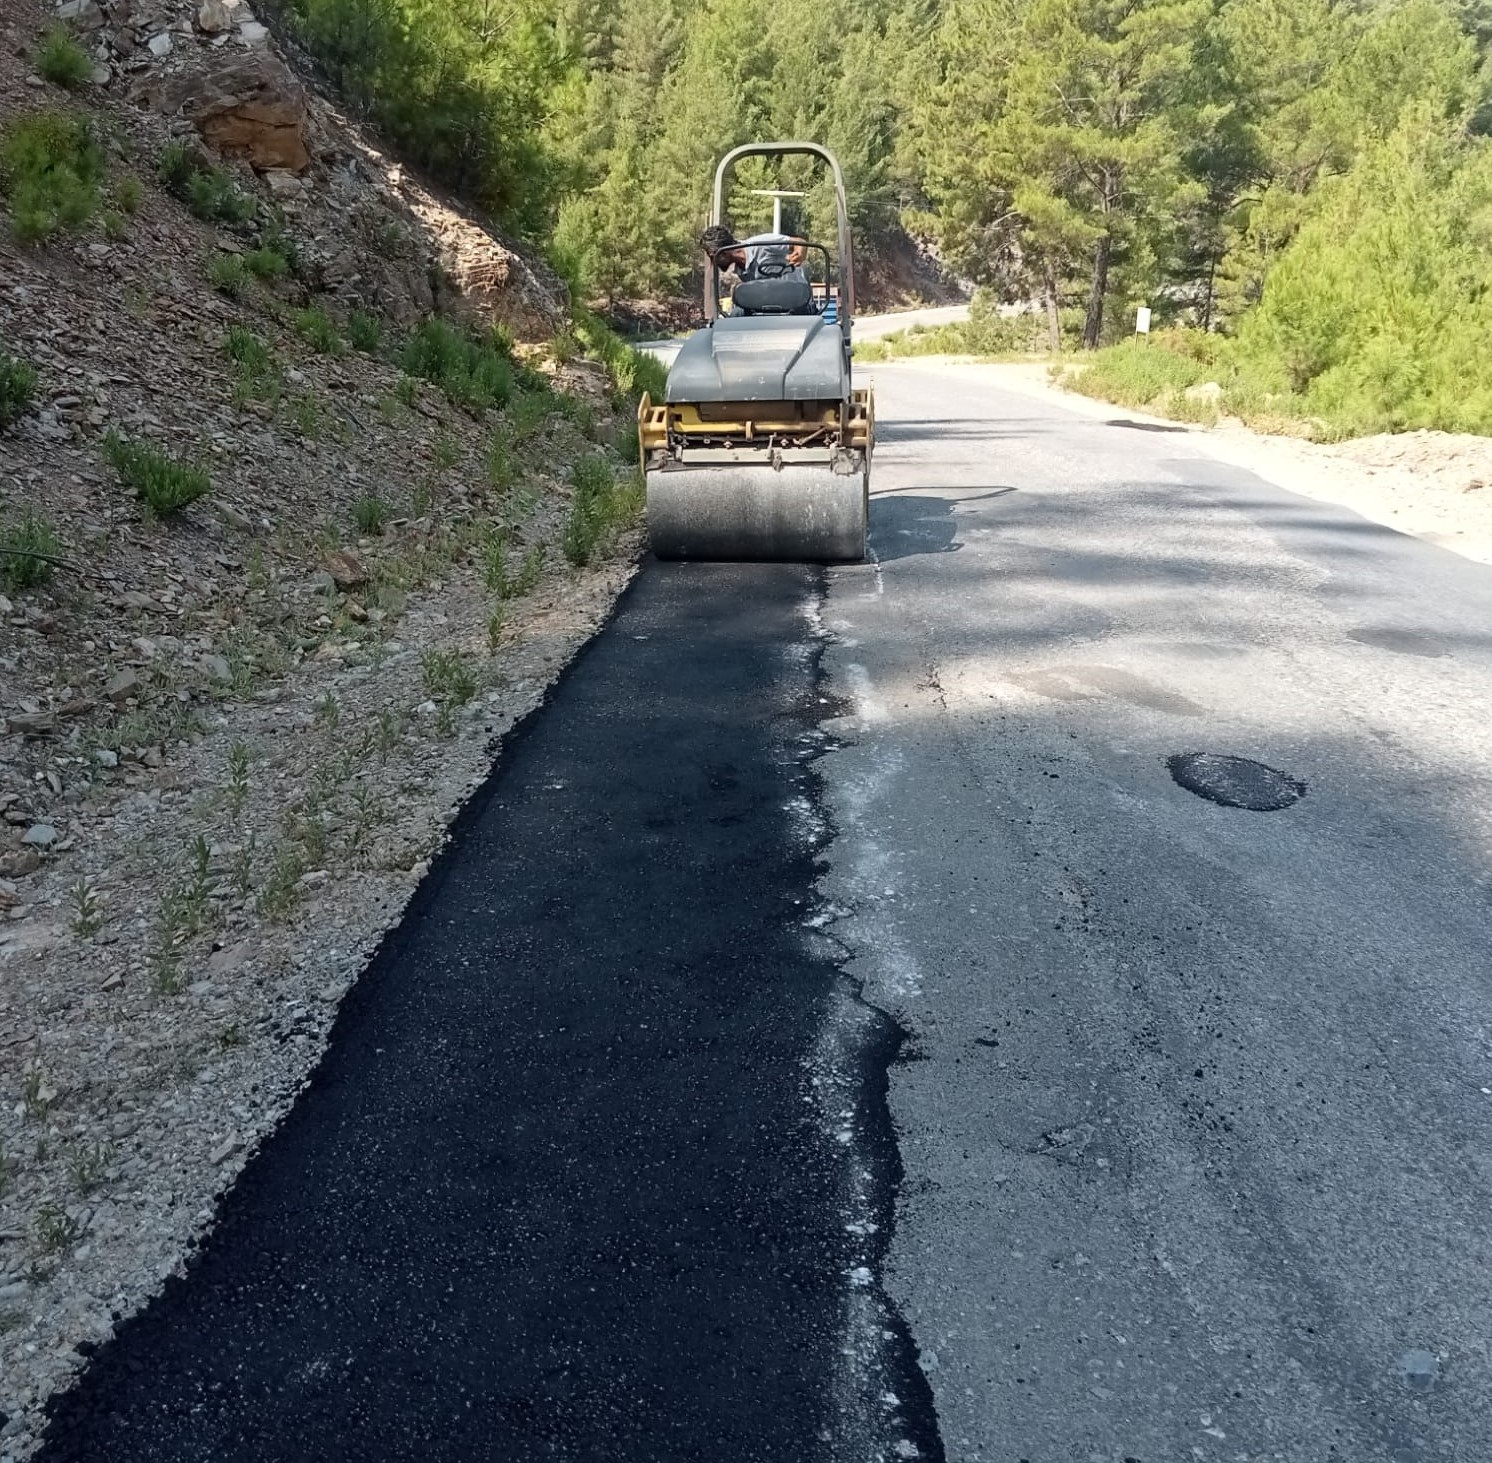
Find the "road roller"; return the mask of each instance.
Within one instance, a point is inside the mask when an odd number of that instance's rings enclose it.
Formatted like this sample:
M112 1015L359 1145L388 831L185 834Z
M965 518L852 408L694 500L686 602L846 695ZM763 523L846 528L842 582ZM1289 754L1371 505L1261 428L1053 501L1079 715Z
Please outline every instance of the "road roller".
M852 244L843 175L831 151L813 142L748 143L725 154L715 172L709 236L727 239L730 245L707 253L704 293L705 326L686 338L668 374L664 402L644 396L639 409L639 438L651 548L663 560L861 561L866 555L870 468L875 436L872 393L852 384L851 337L855 306ZM774 230L737 241L723 228L728 179L741 158L804 155L820 160L832 179L837 215L835 247L781 232L781 193L774 189ZM728 277L735 289L721 295Z

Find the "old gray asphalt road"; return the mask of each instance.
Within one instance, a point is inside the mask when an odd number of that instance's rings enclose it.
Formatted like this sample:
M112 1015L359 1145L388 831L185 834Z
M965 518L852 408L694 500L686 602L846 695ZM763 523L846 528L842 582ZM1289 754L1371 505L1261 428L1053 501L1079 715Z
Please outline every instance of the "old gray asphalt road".
M820 761L837 830L822 888L866 993L913 1033L889 1092L906 1172L886 1279L922 1351L949 1460L1052 1463L1492 1460L1492 795L1492 572L1209 460L1194 437L1079 417L946 374L888 367L875 370L883 428L874 492L875 564L831 571L823 614L832 684L854 702L842 749ZM1217 807L1174 783L1166 759L1195 751L1253 758L1306 783L1305 797L1279 812Z

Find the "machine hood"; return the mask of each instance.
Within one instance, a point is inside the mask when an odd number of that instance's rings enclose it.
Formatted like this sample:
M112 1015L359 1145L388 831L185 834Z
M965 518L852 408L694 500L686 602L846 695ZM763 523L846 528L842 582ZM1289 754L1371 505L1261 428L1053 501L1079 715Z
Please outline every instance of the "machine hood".
M695 332L683 345L669 373L667 395L668 402L804 400L845 399L850 388L842 328L817 316L720 316L710 326Z

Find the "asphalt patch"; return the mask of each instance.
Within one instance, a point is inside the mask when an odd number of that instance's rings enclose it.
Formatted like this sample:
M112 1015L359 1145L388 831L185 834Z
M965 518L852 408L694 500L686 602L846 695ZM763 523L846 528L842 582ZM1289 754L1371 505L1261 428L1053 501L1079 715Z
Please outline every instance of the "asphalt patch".
M816 589L813 571L786 565L652 565L636 580L611 624L564 676L545 707L508 737L498 771L467 808L413 903L344 1002L325 1057L293 1110L245 1169L191 1267L93 1357L76 1388L54 1402L42 1463L304 1463L359 1459L374 1463L620 1463L837 1463L848 1276L864 1260L841 1209L856 1157L820 1122L808 1070L831 996L843 998L844 976L799 931L817 868L790 809L817 794L813 770L792 750L810 700L824 694L812 662L783 652L803 639L801 605ZM886 1231L900 1174L884 1091L900 1035L885 1022L853 1059ZM923 1458L940 1457L929 1394L904 1326L894 1324L889 1383L920 1415L899 1420Z
M1262 763L1241 757L1202 752L1171 755L1166 764L1174 781L1184 789L1206 800L1221 806L1259 812L1279 811L1299 801L1307 791L1306 784Z

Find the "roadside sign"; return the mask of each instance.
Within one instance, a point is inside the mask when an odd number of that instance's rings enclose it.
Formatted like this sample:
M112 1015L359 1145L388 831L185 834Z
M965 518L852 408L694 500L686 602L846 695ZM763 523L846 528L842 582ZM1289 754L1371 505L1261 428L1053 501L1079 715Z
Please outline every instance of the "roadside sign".
M1142 306L1137 309L1135 329L1137 334L1146 334L1150 333L1151 317L1151 311L1149 307Z

